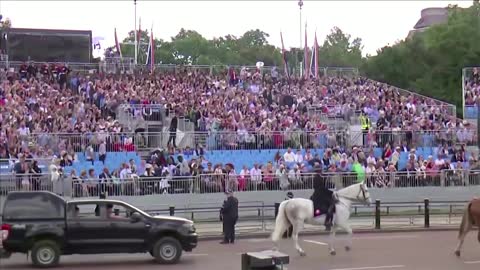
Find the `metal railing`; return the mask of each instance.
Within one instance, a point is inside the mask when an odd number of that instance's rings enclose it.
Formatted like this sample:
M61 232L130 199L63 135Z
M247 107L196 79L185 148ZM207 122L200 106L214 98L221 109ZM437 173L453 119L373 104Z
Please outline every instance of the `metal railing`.
M130 132L115 133L107 132L98 132L96 133L33 133L21 139L22 141L34 144L39 147L51 150L58 155L63 150L71 149L75 152L85 152L88 146L92 146L94 152L98 152L101 144L105 142L105 148L107 152L131 152L135 151L135 145L140 143L135 140L141 140L136 133Z
M41 158L25 159L24 160L27 165L26 169L30 169L33 164L34 161L36 161L39 168L44 172L48 170L48 166L52 164L53 157L50 158L42 157ZM0 159L0 173L7 173L12 172L15 168L15 164L20 160L16 159Z
M461 130L414 131L402 130L398 131L376 130L369 133L360 131L342 130L333 130L303 131L299 130L291 131L270 131L266 132L258 131L222 131L200 132L181 132L145 133L141 135L145 138L147 150L160 147L166 147L170 137L175 138L177 142L182 141L186 143L183 145L194 148L197 143L205 143L206 150L247 150L270 149L285 149L290 147L294 149L307 148L319 149L332 148L338 146L345 148L353 146L378 147L384 147L389 143L392 147L395 145L400 145L405 142L414 147L435 147L446 144L451 145L460 144L464 144L468 146L476 146L477 133L475 129ZM149 141L162 142L162 144L150 144ZM143 149L139 145L137 149Z
M300 190L308 190L313 189L315 175L310 173L292 172L279 173L274 171L269 173L249 175L205 174L194 176L146 177L136 177L125 179L114 178L108 179L74 179L63 177L57 181L52 181L52 177L47 174L34 175L30 174L19 175L9 174L0 174L0 189L3 193L18 190L46 190L63 189L62 193L70 194L74 197L98 197L102 191L112 196L135 196L169 194L190 194L221 193L228 189L238 192L273 191ZM384 172L368 174L344 173L324 173L322 178L330 189L340 189L364 180L370 188L444 187L467 186L480 186L480 170L443 170L441 171Z
M383 147L388 143L392 146L399 145L405 142L414 147L436 147L446 144L450 145L461 144L468 146L476 146L478 134L475 129L451 129L449 130L416 131L400 130L375 130L370 132L333 130L304 131L300 130L290 131L233 131L185 132L181 131L173 132L133 132L111 133L104 132L100 133L49 133L33 134L20 138L21 142L34 144L45 149L50 149L57 155L63 150L71 149L75 152L85 152L88 146L92 146L94 152L98 152L101 142L105 143L106 152L132 152L140 150L153 150L159 148L165 148L175 139L177 143L181 141L183 146L193 148L200 143L207 150L244 150L283 149L290 148L295 149L306 148L319 149L332 148L336 146L347 148L352 146Z
M399 93L402 96L407 96L411 95L418 99L423 100L427 100L432 102L435 104L430 104L429 107L434 106L438 106L441 108L443 108L443 112L447 113L449 115L456 117L456 106L440 100L436 99L432 97L428 97L411 91L396 87L392 86L389 86ZM377 81L369 79L370 81L378 83L382 83Z

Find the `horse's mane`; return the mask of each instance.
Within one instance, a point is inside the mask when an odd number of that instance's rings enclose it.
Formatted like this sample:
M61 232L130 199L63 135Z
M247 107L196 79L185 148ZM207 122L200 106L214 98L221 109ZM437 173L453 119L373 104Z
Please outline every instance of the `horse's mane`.
M342 196L347 196L351 195L352 197L357 195L355 194L351 194L354 192L358 192L359 186L363 183L358 183L351 185L345 188L341 189L335 192L339 195Z

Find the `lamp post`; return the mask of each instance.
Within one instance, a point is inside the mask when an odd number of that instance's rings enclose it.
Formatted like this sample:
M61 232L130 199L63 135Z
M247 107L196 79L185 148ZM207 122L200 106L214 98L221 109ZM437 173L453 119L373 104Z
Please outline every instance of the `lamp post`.
M299 14L299 27L300 31L299 32L299 36L300 44L298 52L300 52L300 51L302 47L302 14L303 0L298 0ZM299 76L303 75L301 73L302 68L301 67L301 62L298 58L299 56L297 53L297 55L295 58L297 63L296 64L296 65L299 69Z
M302 48L302 14L303 0L299 0L298 2L299 10L299 26L300 30L299 34L300 40L300 48Z
M136 22L137 22L136 18L137 18L136 10L136 6L137 0L134 0L134 13L135 21L134 36L135 42L134 40L135 45L134 60L134 64L137 65L137 59L138 55L137 44L137 26Z

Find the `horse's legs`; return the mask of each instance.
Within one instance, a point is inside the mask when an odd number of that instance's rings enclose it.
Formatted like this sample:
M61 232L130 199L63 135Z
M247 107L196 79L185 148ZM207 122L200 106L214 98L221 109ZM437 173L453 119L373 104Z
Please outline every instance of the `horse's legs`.
M350 226L351 225L346 224L341 227L346 231L347 235L347 245L345 246L345 250L348 251L350 251L352 246L352 236L353 232Z
M298 242L298 235L300 230L303 226L302 222L300 221L295 221L297 222L293 222L293 228L292 237L294 242L295 248L299 253L301 257L306 255L305 251L301 248Z
M468 232L469 231L464 231L459 237L459 242L455 251L455 255L458 257L460 257L461 253L461 249L464 243L465 238Z
M336 235L337 225L335 224L333 224L330 235L329 247L330 253L333 256L337 255L336 254L335 248L334 245Z

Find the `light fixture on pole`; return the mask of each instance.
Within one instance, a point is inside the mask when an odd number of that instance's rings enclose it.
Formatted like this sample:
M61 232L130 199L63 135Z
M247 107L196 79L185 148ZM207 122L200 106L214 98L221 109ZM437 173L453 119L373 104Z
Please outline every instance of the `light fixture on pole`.
M298 48L302 48L302 14L303 0L299 0L298 2L299 10L299 16L300 14L299 18L300 18L299 23L300 33L299 31L300 43L300 47Z

